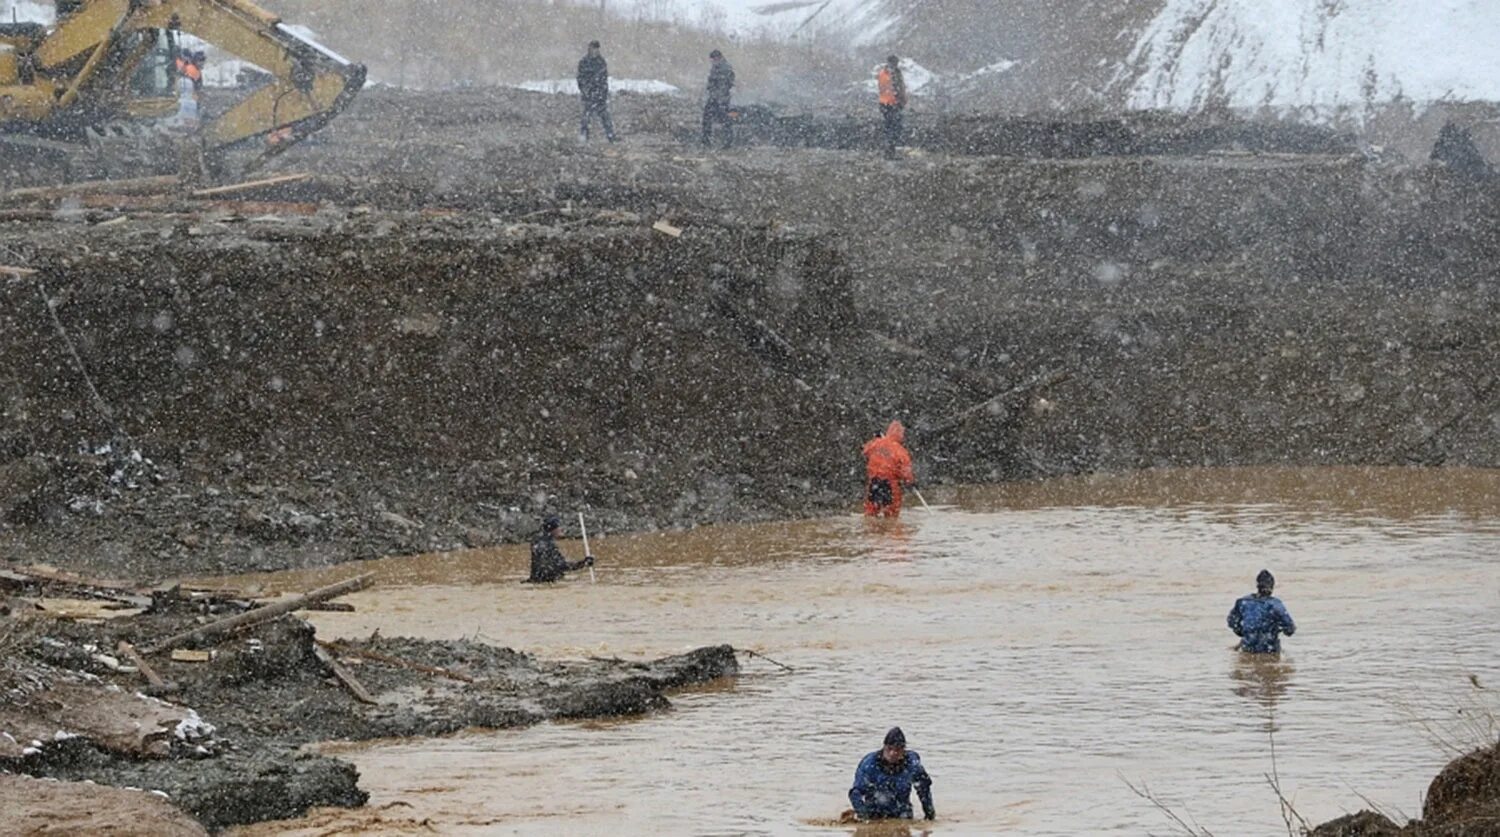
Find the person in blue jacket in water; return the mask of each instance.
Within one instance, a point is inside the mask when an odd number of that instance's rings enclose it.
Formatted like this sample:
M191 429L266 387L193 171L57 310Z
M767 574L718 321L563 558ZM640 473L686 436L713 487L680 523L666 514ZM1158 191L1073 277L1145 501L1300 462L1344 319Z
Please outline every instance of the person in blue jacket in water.
M934 820L935 812L931 791L931 779L916 752L907 750L905 736L900 727L894 727L886 734L882 749L869 753L859 763L849 797L857 819L864 820L892 818L912 819L913 810L910 800L911 791L915 788L927 820Z
M1293 635L1296 629L1295 623L1281 600L1272 594L1275 582L1273 575L1267 570L1262 570L1256 577L1257 593L1239 598L1227 616L1228 627L1241 639L1239 651L1262 654L1281 652L1280 634Z

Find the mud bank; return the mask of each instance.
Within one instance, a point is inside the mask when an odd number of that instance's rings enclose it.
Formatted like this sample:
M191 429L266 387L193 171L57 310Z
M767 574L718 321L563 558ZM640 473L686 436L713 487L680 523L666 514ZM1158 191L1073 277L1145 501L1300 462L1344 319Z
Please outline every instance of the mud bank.
M1366 810L1321 824L1311 831L1311 837L1493 837L1500 834L1500 744L1475 750L1452 761L1434 778L1425 795L1420 819L1414 819L1404 825L1398 825L1382 813Z
M328 646L322 659L310 624L288 616L204 648L200 658L154 655L152 667L170 685L160 699L140 695L140 674L99 649L113 649L122 640L141 645L196 623L186 614L157 613L92 626L70 622L29 622L9 647L4 677L8 698L0 714L1 741L21 742L12 750L0 749L0 769L19 774L157 791L209 829L299 815L316 806L361 806L367 799L352 765L298 749L318 741L441 735L469 727L512 728L553 720L628 716L668 709L665 691L730 676L738 672L734 651L723 645L644 663L602 659L549 663L520 652L476 642L440 642L378 637ZM343 665L369 694L358 699L335 679L333 665Z
M1267 464L1500 464L1493 357L1500 348L1499 198L1439 169L1386 169L1345 154L1145 154L1048 159L926 153L889 164L863 152L762 147L708 154L671 139L685 106L638 97L619 102L624 148L573 144L569 99L490 91L418 95L379 90L284 163L320 177L276 191L189 209L100 198L56 202L0 222L0 253L41 273L0 283L0 556L112 568L142 577L301 565L495 543L525 537L545 510L587 509L604 532L824 513L856 500L859 444L893 417L906 419L923 480L978 482L1160 466ZM1292 149L1341 151L1321 134Z

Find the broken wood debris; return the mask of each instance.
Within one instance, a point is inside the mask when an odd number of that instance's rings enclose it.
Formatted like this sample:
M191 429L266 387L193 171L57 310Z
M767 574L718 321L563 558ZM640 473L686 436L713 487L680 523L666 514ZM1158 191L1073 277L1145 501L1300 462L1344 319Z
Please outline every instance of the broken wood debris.
M310 179L313 175L306 173L294 173L215 187L194 190L188 194L194 198L212 197L238 193L266 187L279 186L302 182Z
M123 194L160 192L170 190L179 185L180 181L176 175L166 175L140 178L93 180L53 186L18 188L4 193L3 198L18 200L59 198L72 196L110 192Z
M178 690L178 686L164 679L148 664L131 643L121 640L116 647L119 654L129 660L146 679L149 687L147 693L155 695L166 694Z
M664 220L659 220L653 224L652 229L674 238L681 237L683 229L673 225Z
M0 586L15 588L37 588L53 593L64 593L77 598L98 599L113 602L133 608L147 609L151 606L151 598L122 581L94 579L62 571L46 565L36 565L28 567L0 570Z
M142 650L144 654L153 654L168 650L191 641L205 640L269 621L297 610L303 609L309 604L325 601L363 589L370 583L375 575L367 573L311 591L306 594L227 617L163 639Z
M170 654L170 659L175 662L202 663L211 662L213 658L213 653L209 650L202 650L182 649L173 649Z
M978 414L999 408L1006 399L1047 389L1069 380L1073 375L1068 370L1036 377L1028 383L1016 386L984 400L955 414L950 419L925 430L929 434L937 434L949 431L963 424Z
M322 645L314 645L314 652L317 658L321 662L331 671L334 676L351 694L359 702L373 705L379 703L356 678Z
M317 640L317 645L345 656L349 656L369 660L467 683L477 682L474 677L447 669L417 663L376 652L353 648L340 643Z

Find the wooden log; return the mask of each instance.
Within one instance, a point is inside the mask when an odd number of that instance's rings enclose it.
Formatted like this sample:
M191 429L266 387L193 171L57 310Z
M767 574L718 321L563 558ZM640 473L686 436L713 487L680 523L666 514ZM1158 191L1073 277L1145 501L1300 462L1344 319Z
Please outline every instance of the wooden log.
M179 184L179 178L174 175L111 180L94 180L54 186L21 188L11 190L0 197L7 199L44 199L105 192L127 193L158 192L171 190Z
M118 653L127 658L145 677L148 683L152 694L164 694L175 691L179 688L177 684L166 681L155 671L129 642L122 640L117 645Z
M315 645L314 649L316 657L332 672L335 677L351 694L359 702L372 705L379 703L355 677L322 646Z
M305 608L308 604L325 601L355 592L368 586L374 576L371 572L317 589L298 597L241 613L168 637L153 644L142 650L146 654L153 654L168 650L190 641L209 639L244 628L264 623L297 610Z
M215 187L194 190L188 194L195 198L214 197L248 191L260 188L292 184L310 179L312 175L307 173L294 173Z
M353 648L346 645L318 640L317 644L322 647L341 654L379 662L432 675L469 683L477 682L474 677L450 670L417 663L376 652Z
M133 591L128 583L122 581L94 579L67 572L47 565L34 565L28 567L16 569L14 573L30 579L39 585L59 588L78 595L121 603L132 607L145 609L151 607L152 601L148 595Z
M1066 381L1072 377L1072 372L1065 371L1038 378L1026 384L1020 385L995 395L959 412L947 421L925 430L926 434L930 436L949 431L961 425L976 415L999 407L1006 399L1050 388Z
M23 277L35 275L37 271L33 269L13 266L0 265L0 273L2 273L18 277Z

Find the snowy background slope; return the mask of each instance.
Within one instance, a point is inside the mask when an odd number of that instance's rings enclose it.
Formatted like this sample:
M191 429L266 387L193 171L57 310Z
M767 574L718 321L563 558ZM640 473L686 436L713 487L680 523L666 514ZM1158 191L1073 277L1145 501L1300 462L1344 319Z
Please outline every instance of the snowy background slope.
M1127 107L1190 110L1212 103L1241 108L1309 108L1318 113L1351 112L1402 97L1420 106L1440 101L1500 101L1500 4L1493 0L1167 0L1158 15L1146 25L1116 78L1125 85Z
M856 47L879 43L899 20L899 12L891 10L889 0L723 0L724 28L731 32L745 34L763 34L782 37L805 36L815 33L823 37L842 41ZM717 4L681 0L681 5L688 8L712 7Z

